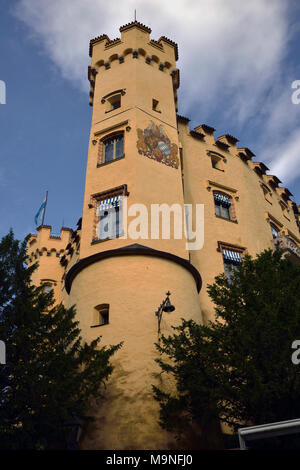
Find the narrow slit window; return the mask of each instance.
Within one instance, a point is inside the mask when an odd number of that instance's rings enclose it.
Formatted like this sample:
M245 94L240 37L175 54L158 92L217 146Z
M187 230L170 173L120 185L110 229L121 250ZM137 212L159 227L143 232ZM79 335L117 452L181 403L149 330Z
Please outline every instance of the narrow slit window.
M274 239L278 238L279 234L279 230L274 226L276 225L270 224L270 226L273 238Z
M272 194L268 187L267 186L263 184L262 187L262 188L264 195L265 199L271 204L272 204Z
M159 101L155 99L153 99L152 102L152 109L157 112L161 112L159 108Z

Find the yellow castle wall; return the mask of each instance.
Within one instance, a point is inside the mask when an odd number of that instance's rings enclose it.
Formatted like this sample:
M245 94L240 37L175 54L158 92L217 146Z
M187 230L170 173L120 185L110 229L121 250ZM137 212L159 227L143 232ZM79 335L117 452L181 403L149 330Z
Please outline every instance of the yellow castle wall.
M170 261L148 256L124 256L106 259L91 265L80 272L73 281L70 298L70 302L76 304L82 334L85 340L90 341L101 335L101 344L116 344L124 340L122 348L113 357L112 362L115 368L105 394L108 400L94 407L96 422L89 427L86 435L82 442L82 448L89 449L147 449L165 449L175 444L174 439L167 433L163 432L158 425L158 405L153 399L151 385L161 383L156 373L160 372L154 362L158 355L153 344L158 340L158 325L155 313L165 296L167 289L171 291L171 303L176 307L173 313L163 313L161 328L162 333L167 335L172 333L171 325L178 326L181 317L201 322L197 290L192 275L184 268ZM109 303L109 324L93 328L94 310L97 304Z
M213 283L215 276L224 271L224 267L222 254L218 249L218 241L244 247L250 255L254 256L267 248L272 248L272 235L270 227L270 214L296 237L299 237L299 231L293 211L290 206L289 221L284 215L279 203L281 199L277 191L272 190L271 203L266 200L260 183L266 183L266 176L260 178L254 170L252 161L245 162L239 157L236 145L230 146L228 151L221 150L215 144L215 139L213 135L206 134L203 141L197 139L190 135L187 124L179 121L179 138L182 146L184 179L184 197L185 203L195 204L200 203L204 204L205 221L204 226L204 245L202 249L197 251L191 251L191 260L195 267L201 272L203 284L200 294L200 304L205 320L214 319L214 309L206 290L207 284ZM216 217L213 194L213 190L220 190L232 196L235 210L237 223L221 218ZM207 155L207 151L213 151L223 155L227 162L223 164L224 172L212 167L211 158Z
M75 304L83 338L87 342L102 334L101 344L116 344L124 340L124 345L112 359L115 368L105 393L107 398L106 402L93 405L96 421L89 426L81 444L85 449L165 449L177 447L173 437L158 426L158 407L152 396L151 385L160 383L157 375L158 369L154 361L157 356L154 343L157 339L157 322L155 312L169 290L176 309L172 314L163 314L162 334L172 333L171 325L179 324L181 317L191 318L200 323L214 318L214 309L205 289L224 268L222 253L217 250L219 241L243 247L253 256L272 245L270 222L275 220L299 244L299 232L290 201L288 221L278 203L282 198L280 189L272 190L271 203L265 200L260 183L268 184L266 176L259 177L255 172L251 161L243 163L234 144L226 152L216 145L214 136L200 130L204 135L203 141L191 135L185 119L176 120L176 101L178 82L178 72L176 68L176 47L163 37L157 43L150 40L149 33L138 25L122 29L120 40L111 42L104 36L92 42L92 51L90 75L93 111L88 150L85 191L82 215L82 229L77 231L80 242L74 248L73 255L68 255L66 247L73 236L70 229L62 230L60 239L51 237L51 227L41 226L37 235L31 235L28 244L28 253L32 262L38 258L40 265L33 277L33 282L38 285L45 278L53 278L57 283L54 289L57 302L62 301L68 307ZM95 224L95 195L123 185L127 185L129 207L135 203L143 203L150 213L151 204L181 204L204 204L204 247L200 250L187 252L185 239L177 240L126 239L120 238L93 243ZM182 149L182 168L178 152L178 168L171 167L140 154L138 150L139 129L144 130L152 122L163 129L173 144ZM124 132L124 158L99 166L99 141L116 130ZM173 260L141 254L120 255L87 263L86 257L95 256L110 250L117 250L133 244L138 244L179 257ZM220 190L232 196L237 223L215 217L213 190ZM95 318L95 307L100 304L109 304L109 324L92 328ZM120 108L107 112L107 103L102 103L103 97L116 90L124 90ZM189 259L202 276L203 286L198 294L194 277L182 264ZM223 164L224 172L214 169L207 151L215 151L227 159ZM64 268L54 252L66 257L67 263ZM159 113L152 109L152 99L159 100ZM65 279L69 281L70 293L65 289ZM72 275L83 261L85 266ZM150 64L145 62L148 55L152 60ZM137 59L133 55L134 50L138 51ZM123 63L118 62L120 56L124 57ZM160 71L159 64L164 64L164 69ZM184 176L184 191L182 184L182 172ZM47 249L52 254L46 257Z

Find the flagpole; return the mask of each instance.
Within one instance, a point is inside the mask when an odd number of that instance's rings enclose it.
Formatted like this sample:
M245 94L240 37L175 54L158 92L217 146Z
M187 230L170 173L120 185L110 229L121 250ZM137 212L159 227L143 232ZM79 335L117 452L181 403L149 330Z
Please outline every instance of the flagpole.
M43 212L42 221L41 225L44 225L44 221L46 208L47 204L48 196L48 191L46 191L46 195L45 206Z

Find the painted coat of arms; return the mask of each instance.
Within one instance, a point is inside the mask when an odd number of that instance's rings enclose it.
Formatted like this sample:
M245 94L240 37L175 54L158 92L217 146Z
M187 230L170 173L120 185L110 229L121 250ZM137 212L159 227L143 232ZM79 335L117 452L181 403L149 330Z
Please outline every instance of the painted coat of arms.
M162 125L155 125L153 121L151 121L147 128L143 130L139 128L137 130L138 139L137 142L138 153L147 157L177 169L179 165L178 152L178 146L171 142L163 128Z

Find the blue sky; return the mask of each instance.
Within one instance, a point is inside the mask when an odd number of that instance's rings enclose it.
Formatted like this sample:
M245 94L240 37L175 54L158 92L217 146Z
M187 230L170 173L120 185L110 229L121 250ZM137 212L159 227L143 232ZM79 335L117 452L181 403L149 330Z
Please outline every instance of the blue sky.
M162 2L158 0L112 0L108 3L102 0L14 0L0 3L0 79L6 83L6 104L0 104L0 238L12 227L18 239L35 230L34 216L48 189L49 195L45 223L53 226L53 233L58 234L63 221L65 226L74 227L81 216L91 113L88 101L87 67L89 63L88 46L90 39L106 32L112 39L119 36L119 26L131 21L136 7L138 20L152 28L152 38L157 39L163 34L179 44L179 67L181 71L181 86L179 96L179 113L192 118L191 127L204 123L216 128L216 136L229 133L240 139L239 145L249 147L256 155L256 160L265 162L271 169L270 173L277 175L295 196L296 202L300 203L300 106L292 103L292 81L300 79L299 49L300 37L300 4L295 0L252 0L248 3L237 0L166 0Z

